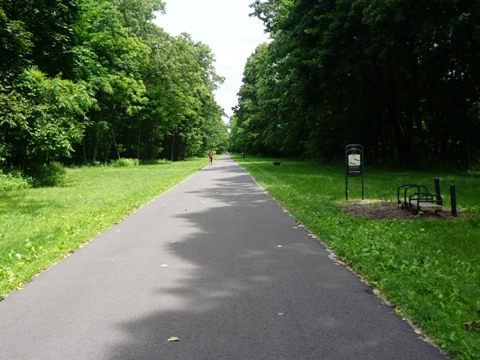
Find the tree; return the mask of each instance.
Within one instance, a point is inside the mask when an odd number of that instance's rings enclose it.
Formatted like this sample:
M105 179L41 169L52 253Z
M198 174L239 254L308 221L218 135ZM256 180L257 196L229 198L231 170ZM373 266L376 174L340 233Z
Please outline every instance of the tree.
M53 77L67 70L71 65L71 59L68 51L71 44L73 32L73 25L77 18L77 0L17 0L15 1L3 1L1 7L9 20L16 25L16 29L23 33L22 38L28 32L30 41L32 45L28 55L27 59L37 66L39 70Z
M156 18L155 12L165 13L165 4L163 0L122 0L113 2L118 10L123 16L123 25L127 28L137 37L144 38L151 30L154 25L150 22Z
M238 93L239 104L235 110L235 115L231 122L232 134L231 134L233 143L237 151L252 153L260 153L265 152L264 135L268 125L269 117L264 117L265 113L262 109L262 93L262 86L266 77L266 71L268 51L268 44L262 44L257 47L255 51L247 60L243 74L243 84Z
M28 58L29 58L32 51L32 34L26 30L25 25L22 21L13 21L8 18L4 10L0 6L0 77L6 82L2 84L5 86L7 81L11 81L28 66L29 62Z
M182 159L189 156L202 154L212 142L211 132L217 132L217 127L224 125L221 121L223 111L214 100L213 92L223 80L215 71L213 64L214 60L209 47L201 43L195 43L187 33L177 37L171 37L160 30L156 30L157 35L150 39L152 51L149 71L147 71L144 80L147 87L153 112L145 114L145 118L162 138L161 152L164 157L174 160Z
M371 156L379 160L398 161L407 164L446 161L469 166L479 154L478 91L479 78L478 63L480 2L406 1L369 1L365 0L319 1L257 0L252 5L255 15L264 21L266 29L272 37L264 67L266 71L263 82L267 101L257 101L252 113L252 104L240 101L235 125L251 128L251 124L244 125L243 114L249 112L249 119L260 119L268 110L270 121L258 122L256 132L265 144L267 134L278 128L284 139L283 144L274 144L277 150L286 153L289 147L297 149L297 154L314 154L318 157L332 158L349 142L362 142ZM272 152L268 147L262 150Z
M135 157L139 159L164 158L178 159L201 154L209 147L226 147L226 128L222 121L223 111L214 100L213 92L223 80L215 71L213 54L207 45L193 41L188 34L173 38L152 23L156 13L164 10L164 2L160 0L64 0L42 1L20 0L3 2L0 8L0 47L0 74L2 78L0 89L0 165L19 167L26 171L56 159L69 162L103 162L122 157Z
M146 90L141 78L146 67L150 50L147 45L138 38L130 35L128 29L123 26L124 19L122 15L109 0L100 1L84 0L80 7L79 21L76 27L76 45L72 52L74 56L75 66L71 75L77 80L87 81L91 86L98 104L89 114L91 125L87 130L81 153L84 161L108 161L112 156L120 159L130 142L127 138L135 123L134 117L142 110L147 100L145 96Z
M3 141L3 145L0 149L0 160L4 161L4 165L18 167L27 174L34 173L43 164L62 157L71 157L73 150L73 145L81 141L87 123L86 114L89 108L94 104L84 84L75 84L67 80L55 79L48 79L40 70L32 69L24 72L14 85L12 91L0 95L0 136Z

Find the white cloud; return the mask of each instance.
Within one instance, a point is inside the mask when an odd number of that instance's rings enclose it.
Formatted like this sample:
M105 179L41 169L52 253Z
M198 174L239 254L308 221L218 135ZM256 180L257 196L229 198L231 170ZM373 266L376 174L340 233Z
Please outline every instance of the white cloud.
M166 14L158 16L155 23L172 35L178 35L183 32L189 33L194 41L199 41L210 46L215 57L217 73L226 78L225 83L215 93L215 97L219 105L223 107L228 116L232 115L231 108L237 104L237 93L242 83L243 69L247 59L259 44L269 40L263 32L263 26L260 20L249 16L252 10L249 6L254 0L170 0L166 0Z

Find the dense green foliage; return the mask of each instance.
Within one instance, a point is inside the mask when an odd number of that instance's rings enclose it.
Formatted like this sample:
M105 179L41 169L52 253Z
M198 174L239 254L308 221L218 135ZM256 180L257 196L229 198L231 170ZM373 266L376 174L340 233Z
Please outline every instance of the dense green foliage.
M343 0L339 1L315 0L256 0L252 5L255 15L263 20L272 40L269 44L260 45L245 65L243 85L239 93L239 104L231 122L233 147L238 151L254 153L314 156L318 158L331 158L340 153L345 145L351 143L363 143L370 159L411 164L454 164L463 168L478 165L480 150L479 88L480 84L480 1L465 1Z
M152 23L156 13L164 11L164 2L160 0L40 0L5 0L0 5L0 169L9 172L19 169L24 175L37 177L43 166L53 161L76 163L106 162L121 158L154 159L165 158L177 160L206 153L207 149L225 150L228 134L222 121L223 111L214 100L213 92L224 80L215 72L213 55L207 45L192 40L188 34L174 37Z
M439 176L443 189L446 194L449 183L456 183L460 215L456 218L446 216L438 218L422 215L413 219L396 218L380 220L362 217L345 211L345 196L344 167L304 161L282 160L281 166L272 166L272 159L238 157L237 161L293 216L333 250L340 259L349 264L352 268L372 285L396 308L398 313L410 319L423 334L431 338L455 359L480 359L480 334L477 329L467 327L468 322L480 323L480 259L479 227L480 223L480 195L478 191L478 176L412 171L391 171L369 168L365 183L367 199L378 199L390 202L393 213L405 211L396 209L396 189L398 185L410 182L432 184L434 176ZM361 198L360 179L351 178L351 203ZM450 204L450 197L444 193L446 213Z
M141 206L195 172L207 164L206 158L179 162L161 162L149 165L139 165L133 160L116 161L110 166L103 166L72 168L67 169L64 186L37 188L28 188L17 176L0 174L0 191L10 185L9 192L0 192L0 300L10 291L19 287L33 276L52 265L101 232L107 229Z

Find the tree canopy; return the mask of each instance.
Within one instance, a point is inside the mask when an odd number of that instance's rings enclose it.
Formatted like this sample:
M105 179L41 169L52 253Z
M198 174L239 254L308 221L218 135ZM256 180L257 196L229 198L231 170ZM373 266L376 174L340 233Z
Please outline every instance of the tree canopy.
M172 36L152 22L156 15L166 10L163 0L56 0L52 1L8 0L0 5L0 170L18 169L27 174L52 161L82 163L103 162L122 157L145 159L165 158L175 160L206 153L206 149L226 150L228 134L222 120L224 113L213 97L213 92L224 80L215 71L215 59L208 45L195 41L187 34Z
M256 1L252 4L253 14L263 21L272 41L268 44L261 44L245 65L243 85L238 94L239 102L232 120L232 142L239 151L269 154L299 155L330 159L342 154L344 146L349 143L362 143L372 160L416 164L434 164L445 163L468 167L478 164L480 146L479 95L480 1L458 1L342 0L338 1L278 0Z

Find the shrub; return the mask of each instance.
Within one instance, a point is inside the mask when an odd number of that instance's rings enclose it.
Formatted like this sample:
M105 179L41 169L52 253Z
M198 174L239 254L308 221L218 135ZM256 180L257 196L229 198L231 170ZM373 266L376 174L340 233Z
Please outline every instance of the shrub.
M140 164L140 162L138 159L124 158L120 158L122 159L112 160L109 164L110 166L115 167L121 167L136 166Z
M26 188L30 186L27 179L23 178L20 174L16 173L3 173L0 169L0 191L8 191Z
M51 163L41 165L41 166L33 170L31 183L33 187L39 187L56 186L61 184L65 179L66 173L66 169L61 163L55 162L49 162Z
M473 166L472 166L468 172L468 174L475 176L480 176L480 161L479 161Z

